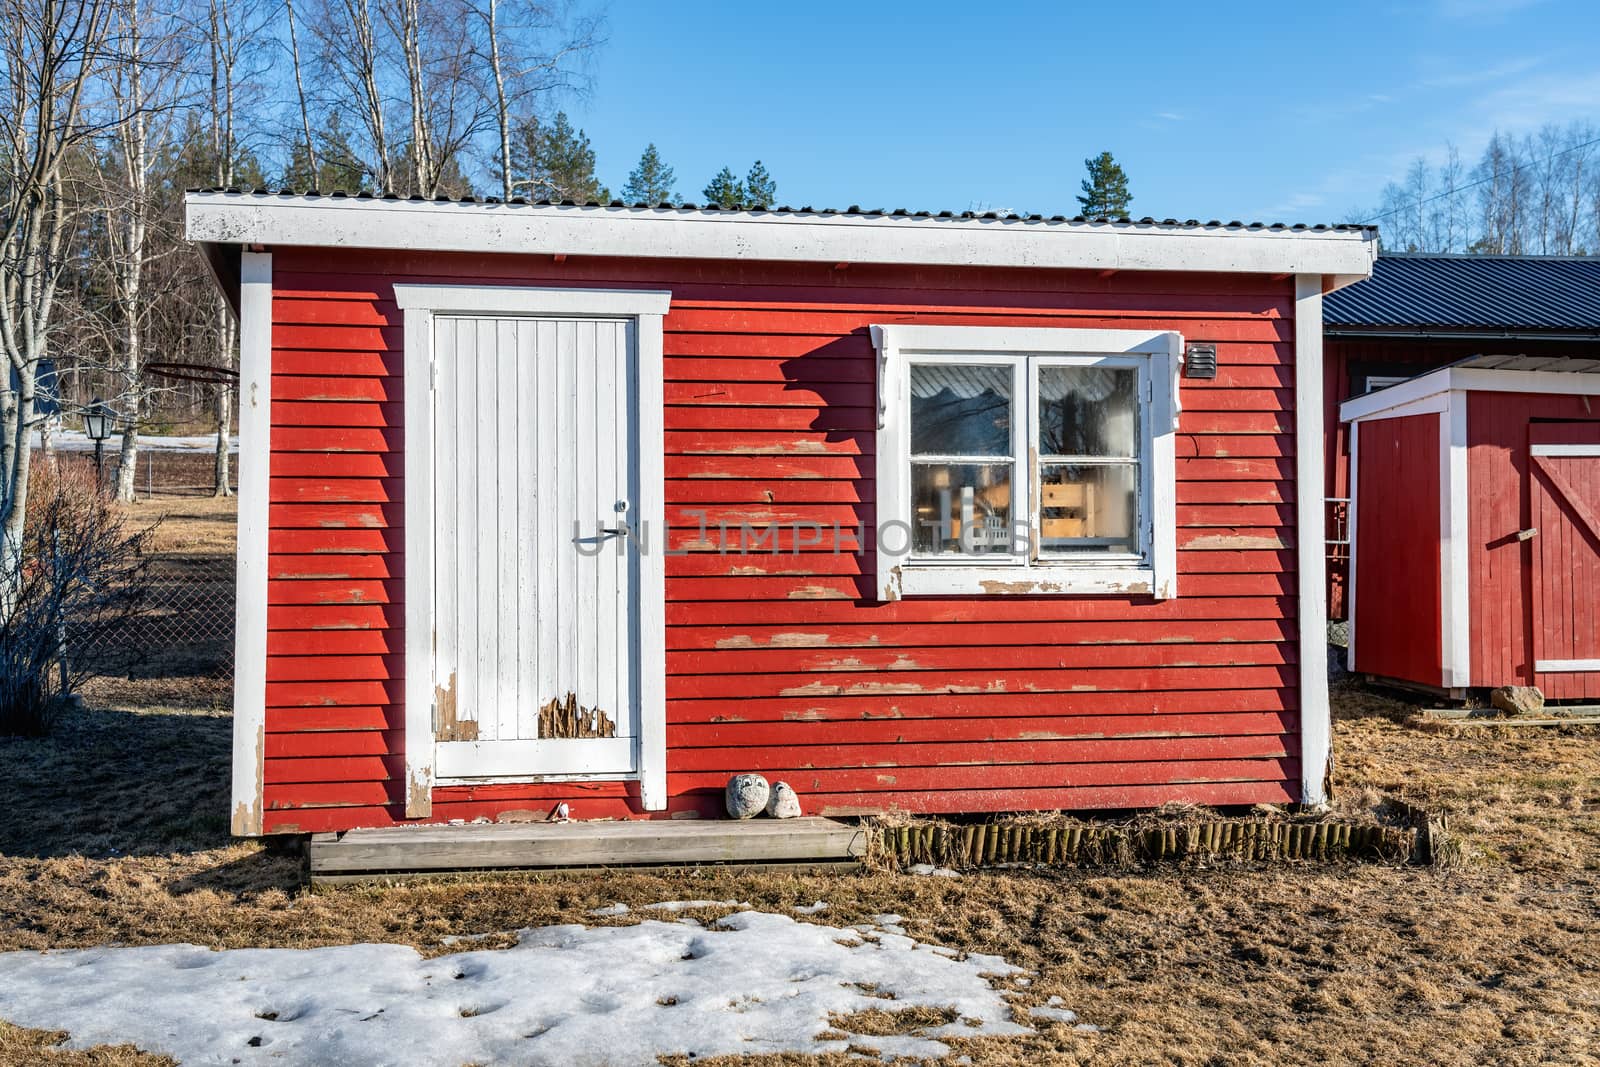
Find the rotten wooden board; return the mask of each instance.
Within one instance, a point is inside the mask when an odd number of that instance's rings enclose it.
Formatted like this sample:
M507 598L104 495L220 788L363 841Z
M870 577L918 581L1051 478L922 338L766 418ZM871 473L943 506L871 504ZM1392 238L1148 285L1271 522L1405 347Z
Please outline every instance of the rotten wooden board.
M851 862L865 851L865 832L852 824L816 817L787 820L724 821L720 820L665 820L401 827L347 831L335 841L312 840L308 847L313 880L340 874L636 866L677 866L713 863Z

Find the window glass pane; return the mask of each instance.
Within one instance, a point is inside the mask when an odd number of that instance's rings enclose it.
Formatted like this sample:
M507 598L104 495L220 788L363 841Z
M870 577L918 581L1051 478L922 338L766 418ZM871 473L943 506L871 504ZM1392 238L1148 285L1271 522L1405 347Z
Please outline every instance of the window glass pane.
M1038 368L1039 408L1039 451L1040 455L1115 457L1137 457L1140 431L1136 371L1131 367L1047 366Z
M910 369L911 413L911 450L914 455L1011 456L1011 405L1013 394L1013 372L1010 366L913 365Z
M1138 553L1138 465L1130 463L1105 465L1040 464L1040 548L1042 552L1089 552Z
M972 555L1004 554L1012 552L1012 466L1010 462L986 464L952 464L912 462L912 542L915 555L967 554Z

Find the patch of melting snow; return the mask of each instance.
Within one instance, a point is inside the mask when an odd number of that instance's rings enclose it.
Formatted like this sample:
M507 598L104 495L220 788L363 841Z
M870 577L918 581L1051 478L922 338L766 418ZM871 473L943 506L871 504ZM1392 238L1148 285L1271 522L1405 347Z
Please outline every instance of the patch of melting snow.
M1074 1023L1079 1019L1076 1013L1064 1007L1065 1001L1059 996L1051 996L1045 1005L1030 1008L1029 1013L1032 1018L1055 1022Z
M735 907L748 908L750 903L732 900L715 901L711 900L691 900L687 901L667 901L643 905L643 910L672 912L674 913L686 910L717 907Z
M950 878L957 878L961 875L956 870L943 867L937 867L931 864L923 863L913 865L905 869L907 873L918 876Z
M591 909L586 914L597 917L615 917L629 914L631 908L625 903L618 902L612 904Z
M553 926L522 931L515 947L422 958L409 946L364 944L313 949L211 950L189 944L0 954L0 1019L25 1027L70 1031L69 1048L128 1042L189 1064L258 1064L291 1062L390 1063L400 1049L408 1063L453 1066L465 1062L589 1065L654 1062L658 1056L845 1052L852 1042L868 1043L884 1057L941 1057L950 1051L940 1038L1026 1035L989 977L1021 973L1000 957L972 954L956 957L888 930L876 940L861 941L851 931L748 910L722 919L708 927L654 920L618 927ZM818 1040L834 1015L884 1007L953 1009L959 1021L910 1035Z
M804 915L814 915L819 914L827 910L829 906L826 902L820 900L808 905L797 905L790 908L794 913Z

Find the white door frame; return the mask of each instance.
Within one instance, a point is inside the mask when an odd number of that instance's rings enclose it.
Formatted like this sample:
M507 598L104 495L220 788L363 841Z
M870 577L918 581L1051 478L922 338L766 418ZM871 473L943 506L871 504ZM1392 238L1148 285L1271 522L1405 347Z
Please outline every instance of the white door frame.
M433 324L436 315L549 316L588 318L630 318L635 321L638 414L637 453L640 528L638 621L640 626L638 773L644 810L662 810L666 806L664 561L665 535L662 330L671 295L668 291L516 287L488 285L394 285L396 304L404 311L405 587L405 709L406 817L431 818L435 768L433 631L435 615L433 520L434 468L433 414L435 383Z

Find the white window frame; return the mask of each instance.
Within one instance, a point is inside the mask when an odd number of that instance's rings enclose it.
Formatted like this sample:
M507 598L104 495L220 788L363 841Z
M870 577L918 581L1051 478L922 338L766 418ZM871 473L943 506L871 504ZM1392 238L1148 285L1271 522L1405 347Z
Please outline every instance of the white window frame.
M1175 437L1180 409L1179 380L1183 349L1182 335L1172 331L898 325L872 325L871 332L879 357L876 463L877 518L876 587L880 601L927 595L1149 595L1161 600L1176 597ZM1026 514L1030 529L1030 549L1037 541L1034 523L1038 460L1030 435L1037 419L1036 389L1030 367L1104 363L1138 367L1141 381L1141 447L1140 554L1108 558L1015 552L990 559L968 555L949 558L911 557L910 366L938 362L958 364L1005 363L1019 367L1013 401L1013 521Z

